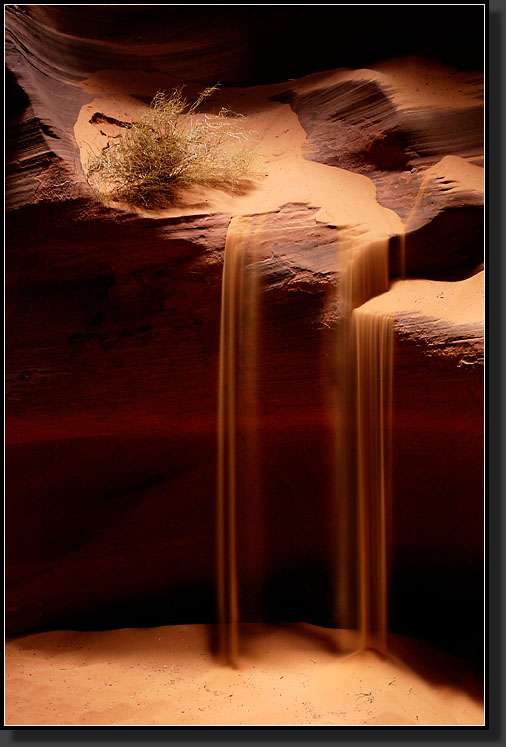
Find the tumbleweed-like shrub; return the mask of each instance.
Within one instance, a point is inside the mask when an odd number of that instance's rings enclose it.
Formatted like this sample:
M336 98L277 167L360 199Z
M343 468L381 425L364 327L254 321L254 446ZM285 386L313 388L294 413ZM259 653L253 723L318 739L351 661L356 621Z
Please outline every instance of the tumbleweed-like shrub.
M110 143L99 153L91 157L87 165L87 179L100 198L109 201L122 202L145 208L162 208L171 204L180 191L193 185L206 185L232 190L236 189L241 179L249 174L252 155L241 143L247 136L238 129L238 115L224 108L214 115L197 112L198 106L218 89L217 85L205 89L192 104L182 94L182 88L175 88L169 95L160 90L153 99L147 112L137 121L132 122L114 143Z

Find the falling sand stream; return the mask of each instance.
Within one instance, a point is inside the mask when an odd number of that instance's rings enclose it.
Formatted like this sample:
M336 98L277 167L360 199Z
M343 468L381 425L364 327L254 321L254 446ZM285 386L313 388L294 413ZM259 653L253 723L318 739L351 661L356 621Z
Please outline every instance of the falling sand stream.
M256 271L251 272L246 283L245 276L246 253L254 254L256 237L260 232L264 216L245 216L232 218L227 234L223 270L220 339L218 398L217 524L216 535L217 557L217 605L220 628L219 649L222 659L234 667L237 663L239 607L237 543L237 455L236 442L239 407L246 404L248 412L247 425L250 435L249 459L255 461L255 444L256 424L255 409L256 337L258 329ZM248 386L242 392L242 401L238 403L239 358L242 358L241 373L247 372ZM246 310L245 299L246 294L251 301Z
M392 364L393 321L388 315L373 315L361 311L360 306L374 296L388 290L389 237L357 246L344 273L340 291L344 318L337 342L341 393L337 465L340 476L336 498L336 515L338 519L336 569L338 606L337 617L342 621L358 620L361 633L361 647L386 652L387 629L390 425ZM258 277L256 273L245 273L247 258L255 257L264 220L264 216L239 216L232 219L227 233L223 272L220 341L218 411L217 518L217 605L220 634L219 647L222 660L232 666L238 664L240 606L239 601L238 548L237 502L246 498L238 492L237 434L240 409L247 410L247 426L253 434L245 460L255 461L258 435L255 419L258 318ZM248 381L238 388L245 371Z
M360 308L367 300L388 290L389 282L389 238L385 237L362 246L354 255L345 270L341 291L344 311L344 323L338 342L338 352L342 418L339 427L339 446L342 452L337 462L348 475L346 494L337 495L336 501L347 520L340 519L345 532L357 532L357 582L355 590L356 601L348 591L348 603L357 607L362 649L372 648L386 653L388 616L388 564L390 500L390 434L393 336L393 320L389 315L367 313ZM350 562L350 552L347 557L339 556L343 567ZM344 578L342 568L337 578Z
M359 515L361 642L362 648L373 648L386 653L387 620L389 523L390 510L389 501L390 434L392 367L393 319L386 315L367 314L355 309L352 318L356 356L357 418L357 466Z

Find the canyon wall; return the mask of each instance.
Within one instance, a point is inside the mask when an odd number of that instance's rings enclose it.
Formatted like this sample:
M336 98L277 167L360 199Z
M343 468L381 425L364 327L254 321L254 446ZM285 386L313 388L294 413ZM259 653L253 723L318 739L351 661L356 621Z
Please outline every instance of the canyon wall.
M410 58L389 65L376 59L354 59L350 41L342 54L323 55L307 70L285 39L279 66L259 55L266 28L235 12L177 11L171 26L154 10L80 6L7 6L7 433L6 566L8 635L61 627L119 627L213 621L215 612L215 536L216 439L220 305L224 247L232 212L210 208L158 216L105 206L97 200L83 173L74 126L86 106L93 108L102 84L102 100L120 96L122 87L107 88L117 69L168 75L168 80L212 84L220 79L247 108L265 83L264 101L300 127L305 161L362 176L381 209L390 210L403 228L389 235L390 290L378 304L394 315L392 473L391 630L432 641L449 651L480 661L483 597L483 311L482 295L483 231L483 124L481 78L477 48L467 59L449 44L437 62ZM333 511L335 480L334 346L342 315L339 301L349 245L343 238L350 227L324 218L315 199L293 199L280 192L276 207L266 207L256 253L245 270L259 274L259 308L256 392L259 446L255 464L249 463L246 437L237 446L244 500L240 505L242 587L241 608L245 619L300 620L339 626L333 597L336 581ZM391 297L397 283L422 282L416 293ZM316 50L319 27L313 16L306 41ZM333 69L371 64L371 68L332 73ZM125 97L146 94L122 84ZM304 18L294 27L300 45ZM311 73L302 83L286 80ZM95 77L95 90L81 83Z

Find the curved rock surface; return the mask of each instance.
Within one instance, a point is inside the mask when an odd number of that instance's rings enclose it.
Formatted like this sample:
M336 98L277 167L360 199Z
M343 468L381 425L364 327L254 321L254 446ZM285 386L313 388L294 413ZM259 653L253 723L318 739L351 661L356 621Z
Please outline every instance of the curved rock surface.
M234 216L255 214L263 220L246 268L260 277L257 392L261 442L257 467L248 472L246 446L238 458L261 492L256 510L244 508L244 562L250 576L242 604L247 617L262 608L271 619L304 619L335 625L332 597L334 540L328 517L332 507L335 415L332 411L333 346L343 310L339 294L351 259L374 241L389 247L391 279L400 276L403 262L407 278L384 295L396 320L394 388L394 524L392 622L396 631L424 636L471 656L479 650L469 606L481 610L482 424L482 276L483 246L482 111L479 75L412 60L357 70L332 70L281 84L254 66L253 34L223 47L223 26L213 21L192 46L186 11L173 38L157 37L152 11L136 8L120 19L114 7L9 6L7 48L9 99L7 186L7 481L7 631L13 635L57 626L99 627L197 621L214 615L214 501L220 296L225 239ZM205 191L183 206L152 215L99 203L85 180L80 158L94 137L101 148L114 133L114 120L127 122L160 87L188 82L188 91L198 91L203 58L209 83L269 83L255 88L223 88L216 101L243 113L257 150L259 173L241 196ZM436 280L456 294L457 315L448 319L431 296ZM472 309L463 322L461 300L470 298L467 284L473 284ZM132 57L131 12L140 20ZM440 604L439 628L431 627L433 604Z
M275 96L275 100L287 102L297 114L307 135L304 151L306 158L368 175L375 183L379 203L396 211L405 224L405 272L408 276L439 278L465 277L473 267L483 261L483 151L483 98L482 81L476 74L432 67L410 57L393 65L380 65L379 69L322 74L311 88L303 84ZM393 251L391 271L393 275L401 273L398 255Z

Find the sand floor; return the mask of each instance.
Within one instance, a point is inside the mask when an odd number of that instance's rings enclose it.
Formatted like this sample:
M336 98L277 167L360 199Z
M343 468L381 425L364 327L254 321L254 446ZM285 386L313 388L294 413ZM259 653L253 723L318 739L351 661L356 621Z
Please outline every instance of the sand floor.
M422 726L483 725L483 704L480 697L480 685L463 662L439 653L426 645L398 636L390 636L391 657L382 657L372 651L353 653L355 634L350 631L337 631L304 624L278 625L253 624L240 626L241 658L237 670L221 665L212 651L215 632L210 626L196 625L91 632L57 631L9 639L6 648L6 725L107 726L151 725L226 726L287 725L328 727L394 725Z

